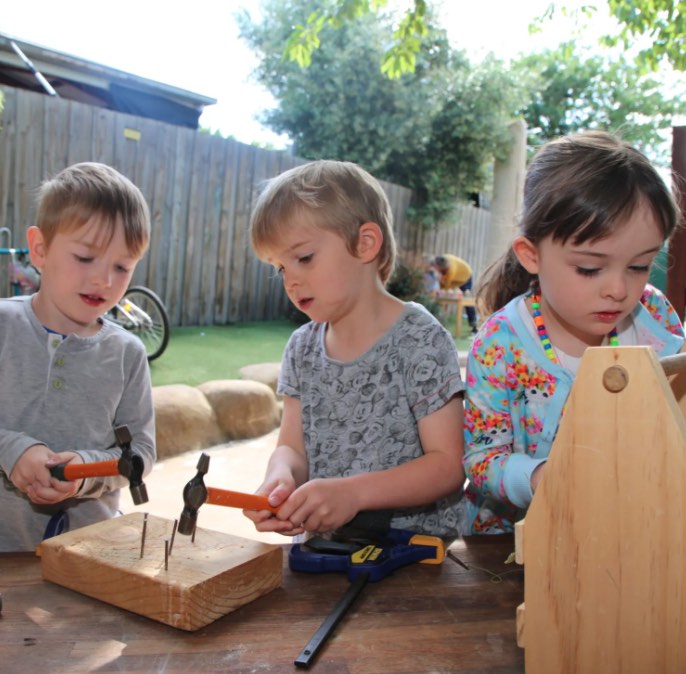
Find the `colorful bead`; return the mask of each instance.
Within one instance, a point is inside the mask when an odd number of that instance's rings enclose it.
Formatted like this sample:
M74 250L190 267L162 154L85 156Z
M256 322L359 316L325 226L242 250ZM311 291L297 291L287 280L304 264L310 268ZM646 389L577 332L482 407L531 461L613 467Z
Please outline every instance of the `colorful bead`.
M554 363L558 363L554 350L547 333L540 310L540 297L535 294L531 296L531 305L533 316L533 320L539 336L540 341L548 358ZM608 335L609 345L613 347L619 347L619 342L617 332L614 326Z

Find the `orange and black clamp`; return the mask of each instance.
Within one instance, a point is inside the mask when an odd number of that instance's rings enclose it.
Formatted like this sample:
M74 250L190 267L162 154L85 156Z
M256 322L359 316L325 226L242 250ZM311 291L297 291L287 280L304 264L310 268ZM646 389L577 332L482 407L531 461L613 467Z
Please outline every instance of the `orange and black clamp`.
M121 475L129 480L131 497L134 504L138 505L148 502L147 489L142 479L144 466L143 458L131 450L131 443L132 437L127 426L121 426L114 429L117 445L122 448L121 458L100 462L59 464L49 469L52 476L62 481L70 481L92 477L101 477Z
M267 510L274 513L279 509L269 504L267 497L263 496L208 487L204 483L204 475L208 472L210 457L202 452L197 465L197 473L185 486L183 492L184 507L178 523L177 532L186 535L191 535L197 522L198 510L202 504L207 503L250 510Z

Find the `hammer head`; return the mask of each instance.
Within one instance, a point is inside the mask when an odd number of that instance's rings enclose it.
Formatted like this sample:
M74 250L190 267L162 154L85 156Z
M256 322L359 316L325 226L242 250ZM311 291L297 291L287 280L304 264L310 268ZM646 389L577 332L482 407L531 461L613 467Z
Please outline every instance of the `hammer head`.
M197 465L197 474L184 486L183 493L184 507L180 516L177 529L178 532L184 535L191 535L196 525L199 507L207 500L208 492L204 482L204 475L208 472L210 457L206 454L202 452Z
M121 426L114 429L114 431L118 446L122 447L122 455L117 464L118 472L129 480L130 491L134 505L139 505L148 502L148 498L147 489L142 479L144 467L144 462L141 456L133 452L130 445L132 438L127 426Z

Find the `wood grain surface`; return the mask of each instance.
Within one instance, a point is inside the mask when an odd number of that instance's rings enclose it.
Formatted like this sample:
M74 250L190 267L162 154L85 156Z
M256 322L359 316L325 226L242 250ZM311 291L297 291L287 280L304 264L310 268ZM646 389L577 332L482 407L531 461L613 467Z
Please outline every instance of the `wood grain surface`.
M195 630L273 590L282 583L282 551L280 547L200 528L194 539L174 532L174 521L148 514L144 522L144 513L133 513L69 532L41 543L41 563L43 578L86 595L184 630ZM143 528L145 528L145 542L141 553ZM172 552L165 557L165 547Z
M0 590L3 596L3 611L0 620L0 670L4 674L43 672L54 674L81 674L85 672L132 674L227 674L280 674L299 671L292 663L350 584L343 574L298 574L284 568L282 586L194 632L179 630L40 579L40 560L28 554L0 555ZM456 674L460 673L521 674L524 670L524 654L516 645L515 612L523 597L523 567L504 562L515 547L512 536L488 536L455 542L450 551L466 568L449 556L442 565L410 565L381 581L367 586L309 669L313 674Z
M686 509L686 422L657 358L649 347L592 348L586 350L542 479L524 522L525 603L522 630L527 674L585 674L597 671L605 674L686 673L686 531L680 518ZM619 367L626 374L620 378L606 376Z

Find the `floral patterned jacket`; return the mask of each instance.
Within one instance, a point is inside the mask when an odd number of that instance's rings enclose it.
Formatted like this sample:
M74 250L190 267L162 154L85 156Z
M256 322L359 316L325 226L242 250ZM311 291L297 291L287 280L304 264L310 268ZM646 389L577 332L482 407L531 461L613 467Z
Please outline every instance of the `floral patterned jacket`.
M500 533L512 530L515 522L522 517L532 498L530 480L533 470L548 457L574 378L574 373L547 358L540 343L526 328L518 309L526 294L514 299L485 322L473 343L468 357L465 405L465 468L469 484L466 492L472 533ZM637 343L652 346L660 357L679 352L684 342L684 331L676 312L659 290L647 284L640 302L630 316L638 338Z

